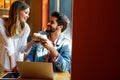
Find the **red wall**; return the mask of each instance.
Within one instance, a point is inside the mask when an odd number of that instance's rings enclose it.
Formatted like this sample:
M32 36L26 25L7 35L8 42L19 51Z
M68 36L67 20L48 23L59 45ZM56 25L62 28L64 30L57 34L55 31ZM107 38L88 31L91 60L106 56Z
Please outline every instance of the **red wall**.
M73 39L72 58L72 73L71 80L120 80L120 27L120 2L115 0L74 0L73 15Z

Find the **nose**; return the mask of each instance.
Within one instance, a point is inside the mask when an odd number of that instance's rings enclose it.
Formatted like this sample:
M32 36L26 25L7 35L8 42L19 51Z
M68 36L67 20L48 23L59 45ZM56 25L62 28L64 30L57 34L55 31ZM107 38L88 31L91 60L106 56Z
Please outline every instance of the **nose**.
M29 14L28 13L27 18L29 18Z
M50 22L49 21L47 25L50 26Z

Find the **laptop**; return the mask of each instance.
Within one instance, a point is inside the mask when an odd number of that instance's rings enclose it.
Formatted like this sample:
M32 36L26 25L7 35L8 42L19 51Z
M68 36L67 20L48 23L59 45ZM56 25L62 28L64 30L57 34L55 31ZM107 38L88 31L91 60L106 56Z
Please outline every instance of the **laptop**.
M17 62L18 69L19 73L11 72L6 73L5 75L0 78L0 80L2 79L3 80L18 80L16 79L20 80L24 80L22 79L27 80L53 80L54 78L53 66L52 63L40 62Z
M25 78L36 79L42 79L53 80L54 76L53 70L53 66L52 63L40 62L17 62L18 69L20 74L21 78Z

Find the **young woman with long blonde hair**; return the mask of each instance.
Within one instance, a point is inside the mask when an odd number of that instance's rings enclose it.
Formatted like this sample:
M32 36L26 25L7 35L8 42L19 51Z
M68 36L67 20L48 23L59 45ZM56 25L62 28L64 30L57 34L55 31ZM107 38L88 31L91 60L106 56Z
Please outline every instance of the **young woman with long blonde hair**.
M5 71L11 71L15 69L16 65L16 61L22 61L24 56L24 53L26 53L30 50L31 46L31 45L35 42L31 41L27 44L27 39L29 35L30 31L30 27L29 26L26 22L29 17L30 8L29 5L24 2L18 0L14 2L13 3L10 8L9 13L9 17L7 18L0 18L0 65L5 66L3 67L7 70Z

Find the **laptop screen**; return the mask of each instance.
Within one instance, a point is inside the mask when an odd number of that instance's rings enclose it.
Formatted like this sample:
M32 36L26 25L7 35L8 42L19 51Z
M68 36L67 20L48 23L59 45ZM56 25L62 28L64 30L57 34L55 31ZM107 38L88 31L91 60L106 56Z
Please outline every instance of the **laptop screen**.
M40 62L17 62L18 69L21 76L21 78L35 78L39 79L37 78L42 79L40 78L45 79L45 78L48 79L53 79L54 78L53 74L54 75L53 71L53 67L52 63Z

